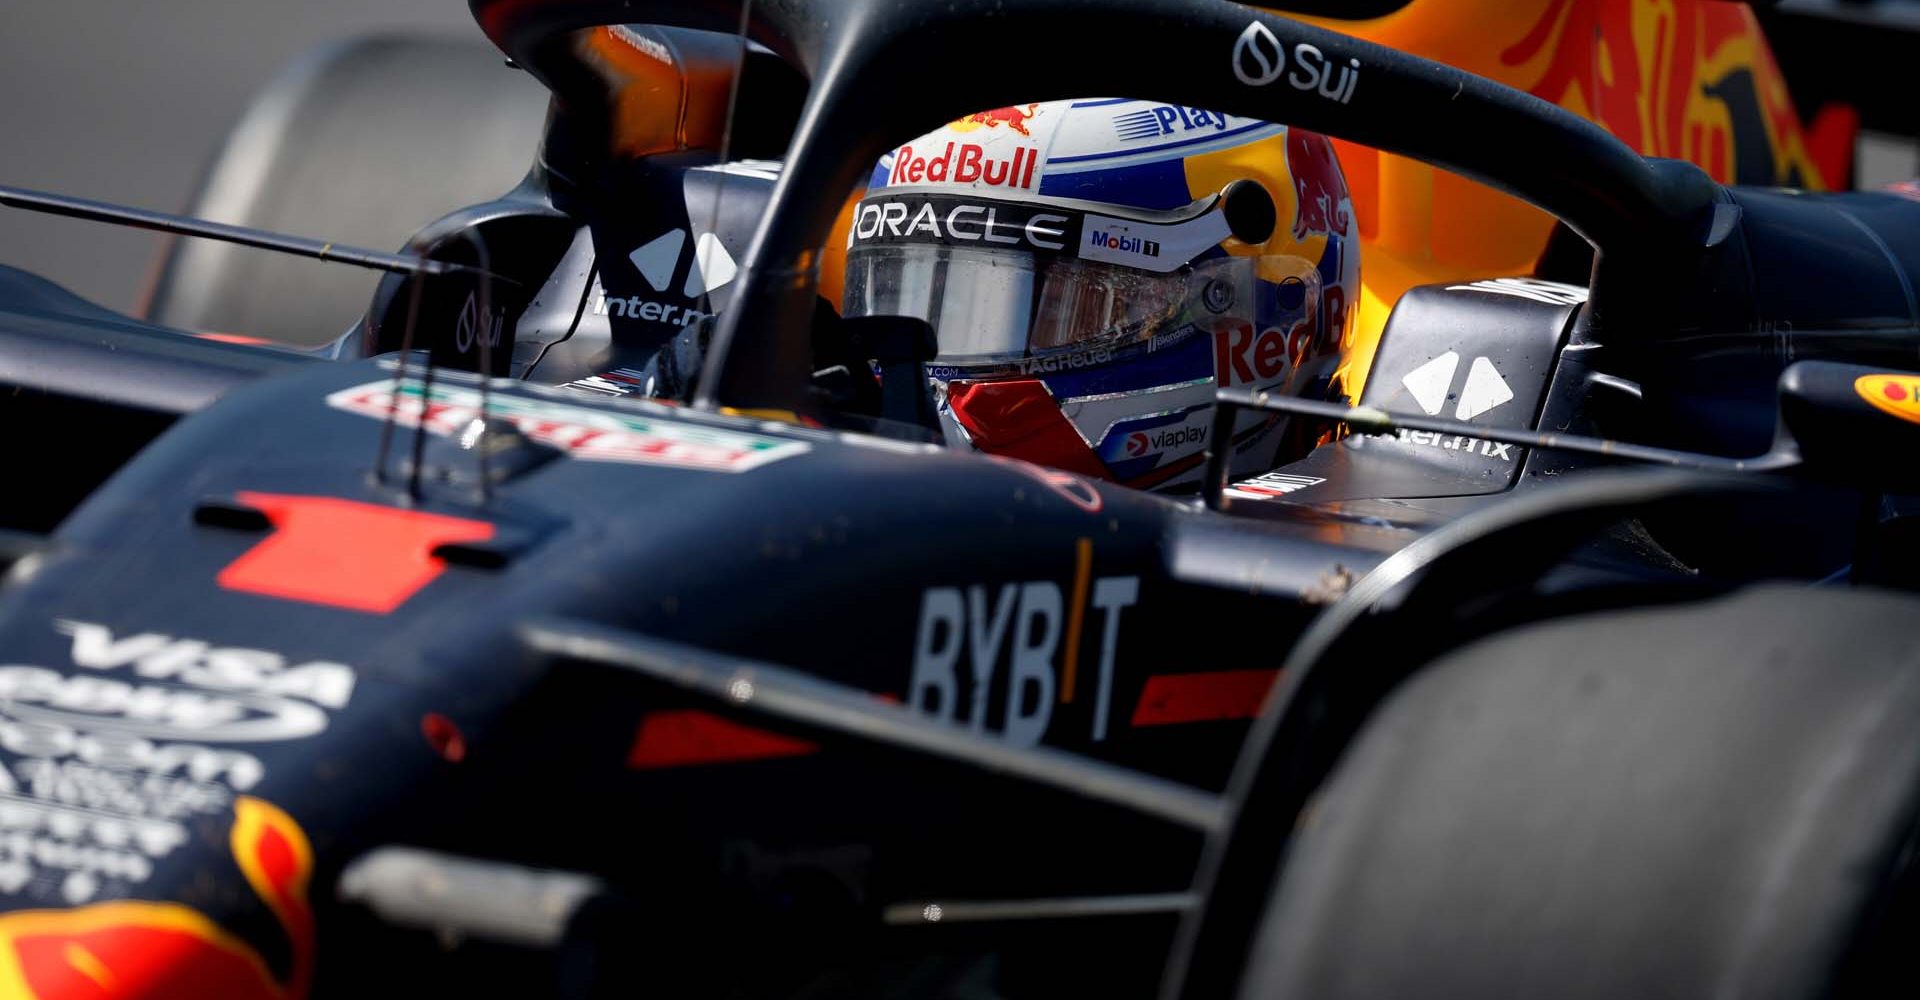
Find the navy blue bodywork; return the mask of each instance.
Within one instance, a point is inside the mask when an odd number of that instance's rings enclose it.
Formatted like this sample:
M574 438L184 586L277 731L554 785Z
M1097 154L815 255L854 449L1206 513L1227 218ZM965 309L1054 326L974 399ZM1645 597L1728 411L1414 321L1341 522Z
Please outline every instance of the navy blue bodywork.
M395 366L386 360L314 367L247 386L169 430L62 524L45 552L19 564L1 602L1 762L17 772L41 751L23 740L61 730L212 752L198 767L147 765L147 781L186 781L210 798L253 795L286 810L315 845L314 897L326 923L330 886L352 859L379 845L406 844L529 866L593 872L625 894L671 884L700 899L737 873L742 850L776 870L826 868L861 907L926 896L1178 890L1191 874L1197 840L1114 810L1054 799L982 798L977 777L903 769L900 762L790 749L739 761L655 759L642 743L649 718L688 710L632 675L531 652L522 629L538 619L592 623L790 666L986 733L1044 742L1197 786L1219 788L1281 650L1319 604L1415 534L1413 530L1308 517L1253 521L1011 463L832 431L494 383L492 412L600 413L750 437L787 454L742 472L563 457L533 441L524 472L497 453L488 501L476 496L477 455L438 435L427 441L420 502L401 489L414 430L396 429L386 483L374 477L384 420L328 404L342 393L390 390ZM233 588L230 568L288 527L248 517L259 495L325 499L494 525L491 559L458 559L388 612L365 611ZM149 851L150 876L104 871L82 899L67 895L66 869L42 864L13 900L30 908L117 897L183 899L231 867L219 844L230 815L210 808L167 813L188 831L177 845ZM1148 687L1186 674L1228 689L1212 703ZM264 915L246 894L202 906L243 928ZM280 662L260 669L220 666L225 649L268 652ZM434 392L476 393L474 377L436 371ZM462 749L450 760L427 718L455 726ZM1008 693L1020 656L1045 671ZM50 758L86 772L90 758L75 750ZM341 534L324 540L349 554L365 543ZM1068 656L1078 656L1074 693L1066 695ZM274 682L303 669L309 682Z
M1435 432L1338 441L1229 493L1223 508L820 424L811 255L838 202L818 198L927 108L985 97L943 77L933 93L881 93L916 30L964 47L1014 16L1063 36L1088 3L825 4L767 6L751 34L822 81L783 179L752 186L773 212L723 220L743 274L713 327L593 317L595 255L695 217L673 196L595 218L596 145L551 178L428 227L412 250L515 274L511 290L387 282L350 344L381 357L340 363L183 337L99 311L17 272L0 271L0 403L27 449L0 535L8 565L0 611L0 939L74 941L65 917L97 916L143 934L199 919L203 961L256 956L270 995L681 982L782 983L975 947L963 936L929 947L875 914L920 901L1177 895L1192 887L1205 829L868 744L858 750L747 724L637 671L535 640L542 629L604 630L789 668L871 698L875 709L1022 747L1038 745L1197 790L1221 790L1280 662L1319 608L1434 528L1604 462ZM1516 430L1573 431L1731 455L1758 449L1773 431L1777 375L1799 357L1902 363L1920 330L1911 284L1919 203L1885 194L1814 198L1722 189L1685 164L1646 161L1573 116L1456 71L1229 4L1134 4L1113 16L1183 53L1144 81L1159 95L1293 122L1427 158L1554 208L1599 249L1591 287L1488 283L1417 289L1396 306L1363 403ZM1628 524L1564 565L1561 585L1658 587L1843 572L1882 512L1857 489L1830 486L1730 503L1701 521ZM363 861L393 847L591 879L588 895L544 917L556 932L467 945L386 918L352 885ZM555 120L575 129L598 112L567 104L566 32L640 9L702 27L732 27L733 3L475 3L483 28L562 97ZM1104 936L1083 923L1064 954L1042 921L978 947L1087 995L1158 971L1172 918ZM662 343L712 348L689 407L585 395L438 368L524 374L548 363L568 382L654 354ZM1367 63L1367 83L1351 108L1260 85L1229 54L1260 31ZM1031 98L1085 84L1066 63L1040 63L993 82ZM1496 405L1463 402L1484 362L1505 388ZM539 895L459 899L543 918ZM648 189L712 200L672 165ZM640 293L603 277L600 301ZM1793 544L1753 546L1758 524Z

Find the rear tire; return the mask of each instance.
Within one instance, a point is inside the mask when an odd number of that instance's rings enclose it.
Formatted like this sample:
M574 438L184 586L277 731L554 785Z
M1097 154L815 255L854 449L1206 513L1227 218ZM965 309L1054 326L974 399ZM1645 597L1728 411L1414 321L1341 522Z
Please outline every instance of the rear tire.
M1303 815L1257 933L1241 997L1515 996L1604 997L1633 996L1810 997L1857 992L1915 996L1913 846L1920 785L1920 601L1888 593L1764 586L1701 604L1584 615L1515 629L1452 652L1416 673L1382 704Z
M188 213L214 220L385 250L401 247L420 226L467 205L495 198L523 179L533 161L546 115L547 91L527 75L507 68L500 53L484 43L376 36L318 49L288 69L256 98L219 151ZM167 244L145 315L156 322L182 329L242 334L302 345L318 345L338 337L365 312L378 278L373 272L200 240L176 240Z

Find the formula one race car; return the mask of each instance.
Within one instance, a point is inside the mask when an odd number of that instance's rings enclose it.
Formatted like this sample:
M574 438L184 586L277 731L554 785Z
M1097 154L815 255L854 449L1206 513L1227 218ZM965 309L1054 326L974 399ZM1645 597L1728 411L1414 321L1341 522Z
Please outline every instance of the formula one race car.
M1920 199L1898 193L1823 194L1723 185L1688 161L1645 158L1587 119L1482 76L1285 16L1218 0L779 0L471 0L486 36L554 94L535 170L512 194L443 217L397 255L12 189L0 201L340 261L386 272L364 321L321 352L202 338L106 312L22 272L0 269L0 397L18 450L0 537L0 993L23 997L298 996L522 991L569 996L1305 996L1911 993L1920 801L1920 667L1910 451L1920 442ZM940 347L925 316L835 314L821 248L844 248L848 203L889 149L946 121L1014 132L1024 109L1123 83L1131 96L1314 131L1469 178L1549 212L1537 269L1420 284L1398 263L1367 287L1381 328L1363 368L1302 393L1219 387L1195 497L1153 494L1057 468L945 447L928 369ZM1255 416L1319 447L1268 473L1236 475L1234 429ZM1125 80L1087 79L1090 52ZM1224 188L1195 211L1236 212Z

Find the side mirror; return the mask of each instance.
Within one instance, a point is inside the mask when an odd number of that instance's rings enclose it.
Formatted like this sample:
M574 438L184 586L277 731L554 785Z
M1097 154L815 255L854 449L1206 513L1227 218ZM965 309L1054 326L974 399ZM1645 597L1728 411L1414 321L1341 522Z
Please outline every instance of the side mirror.
M1829 362L1807 361L1794 363L1783 372L1778 383L1780 432L1798 451L1807 470L1821 478L1892 492L1920 492L1920 389L1920 373Z
M927 381L926 366L937 354L937 341L933 327L924 319L907 316L865 316L843 319L842 324L857 356L873 360L880 369L881 397L881 416L888 420L940 432L936 406Z

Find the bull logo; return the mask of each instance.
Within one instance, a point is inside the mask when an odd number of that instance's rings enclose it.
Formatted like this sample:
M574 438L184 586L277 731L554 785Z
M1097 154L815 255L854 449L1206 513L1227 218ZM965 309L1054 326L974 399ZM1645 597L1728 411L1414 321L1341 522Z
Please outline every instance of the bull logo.
M1691 160L1720 182L1828 187L1845 182L1843 147L1815 153L1752 13L1737 4L1603 2L1599 0L1550 0L1524 36L1498 53L1501 63L1515 74L1509 82L1593 120L1642 154ZM1545 58L1545 67L1529 80L1536 59Z
M1350 195L1330 141L1321 135L1296 128L1287 132L1287 159L1297 196L1297 207L1292 236L1300 240L1312 233L1344 235L1350 227Z
M235 861L250 886L275 917L287 948L285 959L272 968L253 944L191 907L178 903L117 900L71 910L25 911L0 916L0 969L12 969L5 995L42 1000L80 996L122 998L173 996L218 997L234 1000L302 1000L309 994L314 968L315 925L306 893L313 862L309 841L289 815L266 801L243 796L237 799L230 843Z
M982 127L993 129L1005 125L1013 132L1025 137L1033 136L1027 124L1039 114L1039 104L1029 104L1024 109L1017 107L1008 107L972 114L951 124L953 131L970 132Z

